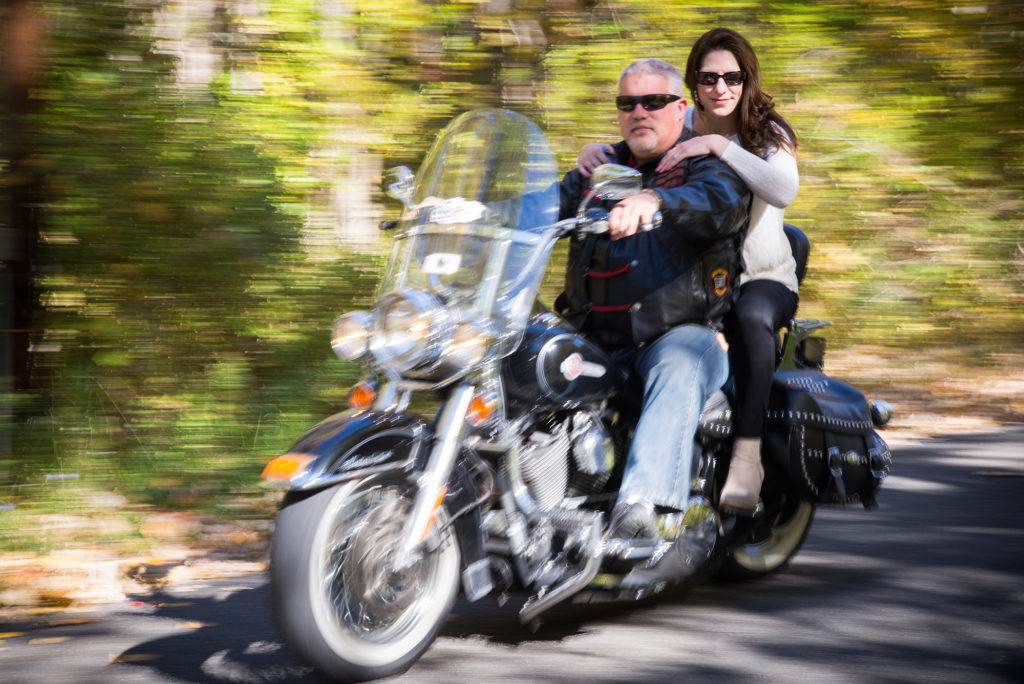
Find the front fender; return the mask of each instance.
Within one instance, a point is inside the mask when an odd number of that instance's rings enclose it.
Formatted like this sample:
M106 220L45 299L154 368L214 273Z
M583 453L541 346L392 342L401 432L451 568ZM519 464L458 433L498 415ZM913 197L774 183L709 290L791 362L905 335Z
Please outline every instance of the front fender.
M378 412L353 413L349 412L334 415L322 421L301 436L287 453L268 464L263 473L263 477L292 491L311 491L343 481L386 471L411 469L428 455L426 447L431 439L430 429L422 420L405 414Z
M269 481L290 491L284 502L302 500L319 490L344 481L390 471L411 472L425 467L433 437L431 429L420 419L405 414L370 412L336 414L319 423L300 437L288 452L267 465L262 476ZM460 548L467 596L476 601L492 589L486 557L485 535L480 512L481 492L470 467L460 458L451 476L446 500Z

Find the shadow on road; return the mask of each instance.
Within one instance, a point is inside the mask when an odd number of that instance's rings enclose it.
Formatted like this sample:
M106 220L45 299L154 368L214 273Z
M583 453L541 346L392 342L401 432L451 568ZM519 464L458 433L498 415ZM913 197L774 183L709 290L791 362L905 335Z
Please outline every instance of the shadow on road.
M146 641L116 656L116 664L145 668L177 680L210 684L228 682L294 682L298 684L320 684L327 681L293 659L285 649L273 623L267 585L262 583L252 588L225 587L218 595L193 598L162 592L151 594L133 604L131 610L156 618L174 621L182 633ZM529 626L519 623L518 609L525 597L517 597L500 607L492 600L484 600L474 605L460 600L438 637L458 639L468 638L515 646L531 643L556 642L582 634L597 621L621 619L654 603L606 603L558 607L551 611L540 625ZM662 600L677 600L681 594L677 592Z
M513 647L494 673L496 677L510 676L508 657L514 659L515 676L550 682L579 681L567 673L547 672L532 662L536 654L564 653L565 662L593 668L609 660L628 663L629 678L609 670L585 676L590 682L712 680L749 677L751 664L765 674L821 674L842 681L923 681L937 677L951 681L1013 681L1024 665L1019 645L1024 637L1024 545L1019 521L1024 517L1024 469L1020 456L995 449L985 434L953 439L936 439L897 451L893 477L882 493L879 511L820 509L806 547L787 570L763 581L732 584L698 582L686 592L642 604L612 603L561 606L549 613L536 631L519 623L520 596L499 607L491 599L473 605L461 601L440 634L443 647L410 673L410 680L429 681L436 668L453 665L452 653L465 651L472 662L459 664L466 671L486 671L490 652L481 643ZM272 622L266 585L259 580L254 588L225 587L218 593L194 599L171 593L151 595L140 609L178 624L181 633L149 640L117 656L118 664L149 669L165 677L188 682L291 682L311 684L325 681L287 655ZM642 662L625 647L608 647L619 625L642 626L670 652L661 662ZM1024 440L1024 428L1010 433ZM707 653L692 644L711 645Z
M217 595L193 598L159 592L145 597L145 601L134 604L134 608L153 617L174 621L180 627L180 633L142 643L118 655L116 662L154 670L165 676L188 682L204 683L243 682L277 682L320 683L326 681L290 658L283 648L270 616L266 584L250 589L234 590L229 586Z

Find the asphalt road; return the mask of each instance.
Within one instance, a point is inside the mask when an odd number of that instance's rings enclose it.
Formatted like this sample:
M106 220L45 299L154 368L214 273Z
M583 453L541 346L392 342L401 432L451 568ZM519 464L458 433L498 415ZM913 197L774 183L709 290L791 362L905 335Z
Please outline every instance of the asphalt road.
M1010 426L996 431L907 443L893 442L896 469L882 490L879 510L820 509L804 549L784 572L762 581L738 584L699 583L683 593L641 606L588 605L559 608L534 632L518 624L514 605L460 604L437 642L399 682L739 682L1024 682L1024 426ZM176 682L230 683L322 682L314 673L290 659L278 640L268 611L265 577L254 575L211 584L193 584L87 613L66 613L17 624L0 624L0 681L6 684L84 682L100 684Z

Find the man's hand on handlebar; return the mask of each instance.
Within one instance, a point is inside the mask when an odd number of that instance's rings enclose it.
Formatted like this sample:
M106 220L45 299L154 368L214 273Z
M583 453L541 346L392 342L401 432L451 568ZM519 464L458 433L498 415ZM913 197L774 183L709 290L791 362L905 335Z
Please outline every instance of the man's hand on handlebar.
M660 199L657 193L646 191L619 201L609 214L609 233L614 241L634 234L640 230L643 224L653 224L655 215L660 209Z

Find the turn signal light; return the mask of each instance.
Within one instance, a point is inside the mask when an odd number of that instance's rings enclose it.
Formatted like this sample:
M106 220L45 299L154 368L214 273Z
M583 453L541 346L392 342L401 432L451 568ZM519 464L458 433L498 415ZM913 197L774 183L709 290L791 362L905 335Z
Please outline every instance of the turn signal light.
M376 399L376 393L375 388L369 383L363 382L357 384L351 389L348 398L350 408L360 411L367 410L372 407Z
M309 463L313 460L312 456L297 454L285 454L270 461L265 467L261 475L264 479L284 481L289 481L301 473Z
M498 398L493 394L487 393L474 396L471 401L467 411L466 419L469 424L474 427L480 427L489 422L498 406Z

